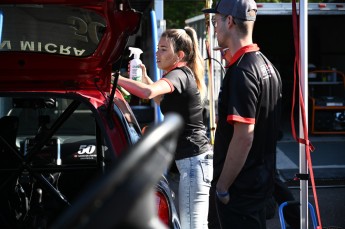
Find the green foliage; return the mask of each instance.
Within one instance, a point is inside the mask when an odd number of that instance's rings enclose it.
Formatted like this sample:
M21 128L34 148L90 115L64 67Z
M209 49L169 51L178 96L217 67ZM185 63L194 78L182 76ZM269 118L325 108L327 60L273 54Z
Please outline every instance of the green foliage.
M202 10L205 6L206 1L204 0L165 0L164 3L164 17L166 21L167 30L169 28L184 28L186 19L202 14Z

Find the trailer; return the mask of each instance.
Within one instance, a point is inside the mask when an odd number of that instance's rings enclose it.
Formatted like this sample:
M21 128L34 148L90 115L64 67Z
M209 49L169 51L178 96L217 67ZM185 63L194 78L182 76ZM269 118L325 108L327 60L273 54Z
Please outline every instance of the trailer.
M294 68L293 68L295 52L294 51L294 44L292 16L292 3L257 3L258 9L258 15L256 19L253 36L253 41L258 44L261 50L271 61L277 68L281 75L283 83L283 114L289 115L291 110L291 101L292 93ZM345 3L308 3L308 60L312 70L335 70L341 72L345 72L345 42L342 41L345 37L345 31L342 24L345 20ZM200 41L200 45L204 57L207 57L205 44L206 36L205 15L202 14L185 20L186 25L190 26L196 29ZM213 61L214 85L215 99L219 92L220 84L224 74L222 67L218 62ZM322 115L314 121L320 123L327 121L321 119L329 119L330 115ZM212 51L212 57L216 60L221 60L219 51ZM217 46L217 39L213 33L214 47ZM298 5L297 3L297 12L299 12ZM288 119L288 117L282 117Z

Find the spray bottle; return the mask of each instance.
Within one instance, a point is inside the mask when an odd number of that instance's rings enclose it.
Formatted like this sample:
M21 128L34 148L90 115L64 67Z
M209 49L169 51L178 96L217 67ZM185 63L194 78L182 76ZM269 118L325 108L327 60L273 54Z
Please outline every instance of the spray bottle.
M142 62L140 59L140 54L144 52L141 49L132 47L129 47L130 53L129 57L131 57L133 53L134 57L135 58L130 61L130 79L131 79L142 82L142 70L140 64L141 66Z

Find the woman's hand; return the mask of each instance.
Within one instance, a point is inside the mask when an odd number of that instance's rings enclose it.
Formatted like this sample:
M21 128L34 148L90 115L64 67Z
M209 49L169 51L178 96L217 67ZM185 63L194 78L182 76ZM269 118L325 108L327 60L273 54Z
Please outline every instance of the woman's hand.
M139 65L141 66L142 72L142 82L146 84L150 84L149 85L153 83L153 82L147 74L146 66L143 64Z

